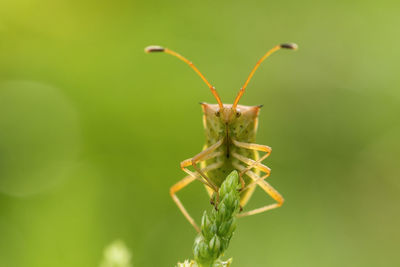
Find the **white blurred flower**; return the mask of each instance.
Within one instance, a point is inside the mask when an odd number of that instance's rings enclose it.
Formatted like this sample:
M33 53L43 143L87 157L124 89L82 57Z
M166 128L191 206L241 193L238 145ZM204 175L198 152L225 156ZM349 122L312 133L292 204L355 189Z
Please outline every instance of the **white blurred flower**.
M131 254L125 244L120 240L116 240L107 246L104 251L104 257L102 262L99 267L132 267L131 260Z

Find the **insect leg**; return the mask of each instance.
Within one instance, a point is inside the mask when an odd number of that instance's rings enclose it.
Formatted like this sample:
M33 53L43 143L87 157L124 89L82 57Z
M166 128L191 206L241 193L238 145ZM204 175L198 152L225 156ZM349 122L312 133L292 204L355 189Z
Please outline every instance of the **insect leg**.
M176 195L176 193L182 189L195 180L194 176L188 175L174 185L170 188L170 195L182 213L189 222L195 229L198 233L200 231L198 226L194 220L189 214L179 199Z
M270 168L263 164L259 162L261 160L257 160L257 161L243 156L235 152L232 152L232 156L235 158L248 165L249 166L245 168L240 171L240 175L242 175L250 171L250 169L255 168L262 171L267 174L264 176L260 177L261 180L267 178L270 174L271 171ZM251 185L252 185L252 183L247 186L247 187Z
M223 143L224 139L222 139L217 142L201 152L194 156L193 158L182 161L180 165L183 171L184 171L190 175L194 173L186 168L191 165L206 181L206 184L203 180L203 182L216 192L218 191L218 188L205 174L196 164L200 162L221 155L222 152L218 152L212 153Z
M200 230L198 226L194 220L187 211L180 200L177 196L176 193L181 190L195 180L200 175L197 173L193 173L193 175L189 175L185 177L170 188L170 195L182 213L189 222L195 229L198 233ZM210 165L203 169L203 171L208 171L219 168L221 164L222 163L215 163L211 165Z
M266 174L260 177L261 176L259 176L257 180L254 180L248 183L247 186L242 187L240 191L243 192L253 192L255 188L256 183L260 180L263 180L270 176L270 169L266 166L259 162L259 160L256 161L243 156L235 152L231 153L232 157L233 157L250 166L252 166L257 169L257 170L256 174L259 175L259 171L262 171ZM237 168L239 171L240 178L244 181L242 176L246 173L248 176L249 168L249 167L240 166L243 168ZM241 199L241 205L244 206L248 201L252 193L245 193L244 197L242 198Z
M244 170L239 173L240 177L241 177L248 171L255 167L268 157L271 153L272 150L269 146L250 143L246 143L237 141L232 139L233 144L237 146L237 147L264 152L267 152L261 158L255 161L250 161L251 163L244 162L248 164L250 165ZM263 165L263 169L260 169L267 174L262 177L259 178L266 179L270 174L270 170L267 166ZM247 188L254 184L254 182L245 187ZM246 188L242 188L243 191ZM268 170L266 171L263 170Z
M284 199L278 191L274 189L271 185L264 180L260 179L260 176L259 176L255 173L249 170L246 174L254 181L270 196L274 199L277 203L266 205L262 207L239 214L238 213L238 217L243 217L253 215L267 211L282 206ZM240 170L244 170L246 168L245 167L235 162L234 166Z

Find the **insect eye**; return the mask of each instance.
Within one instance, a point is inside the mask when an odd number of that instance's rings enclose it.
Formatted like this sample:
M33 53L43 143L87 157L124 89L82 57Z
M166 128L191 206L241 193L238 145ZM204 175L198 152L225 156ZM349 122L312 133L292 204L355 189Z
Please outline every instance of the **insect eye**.
M218 110L216 113L215 111L215 116L220 117L220 112Z
M240 117L241 116L241 112L239 111L237 112L236 113L236 117Z

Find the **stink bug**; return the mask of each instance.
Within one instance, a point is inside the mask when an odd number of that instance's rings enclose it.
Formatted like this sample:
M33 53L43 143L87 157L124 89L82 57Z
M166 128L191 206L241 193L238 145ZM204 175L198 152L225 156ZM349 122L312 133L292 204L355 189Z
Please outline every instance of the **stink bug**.
M238 170L241 184L240 206L244 207L255 190L256 184L260 187L277 202L256 209L241 213L237 216L242 217L261 213L281 206L285 199L265 180L270 174L270 168L260 163L270 155L271 147L264 145L255 144L258 121L258 114L261 106L251 106L237 105L255 72L261 63L273 53L283 48L297 50L297 44L280 44L270 50L258 61L240 90L233 104L223 104L216 90L193 64L193 63L181 55L169 49L158 46L150 46L145 48L145 52L163 52L174 56L188 64L201 78L207 84L218 104L201 103L203 114L203 123L206 137L206 141L203 150L193 157L180 162L181 169L189 174L170 188L170 195L188 221L192 224L199 233L199 228L187 211L177 196L176 193L195 180L198 180L204 184L211 198L218 202L218 190L226 176L233 170ZM195 171L188 170L191 165ZM265 153L261 158L259 152Z

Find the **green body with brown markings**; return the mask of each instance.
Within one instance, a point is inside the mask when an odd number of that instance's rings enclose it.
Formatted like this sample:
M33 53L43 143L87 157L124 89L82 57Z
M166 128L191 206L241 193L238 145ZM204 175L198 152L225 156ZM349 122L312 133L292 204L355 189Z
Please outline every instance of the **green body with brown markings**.
M217 104L210 104L202 103L203 115L203 124L205 131L206 138L205 149L223 139L223 144L217 150L221 155L203 162L201 166L203 168L212 163L222 163L220 168L205 173L215 185L219 187L227 175L236 169L233 165L242 163L231 155L235 152L245 157L255 160L259 157L257 151L237 147L233 144L232 139L240 142L251 143L255 142L258 123L258 117L260 106L248 106L238 105L234 111L231 104L224 104L224 108L222 111ZM244 206L251 195L255 188L255 184L241 192L241 205ZM246 185L250 184L251 179L247 176L243 176ZM205 186L210 195L214 192L210 188Z

